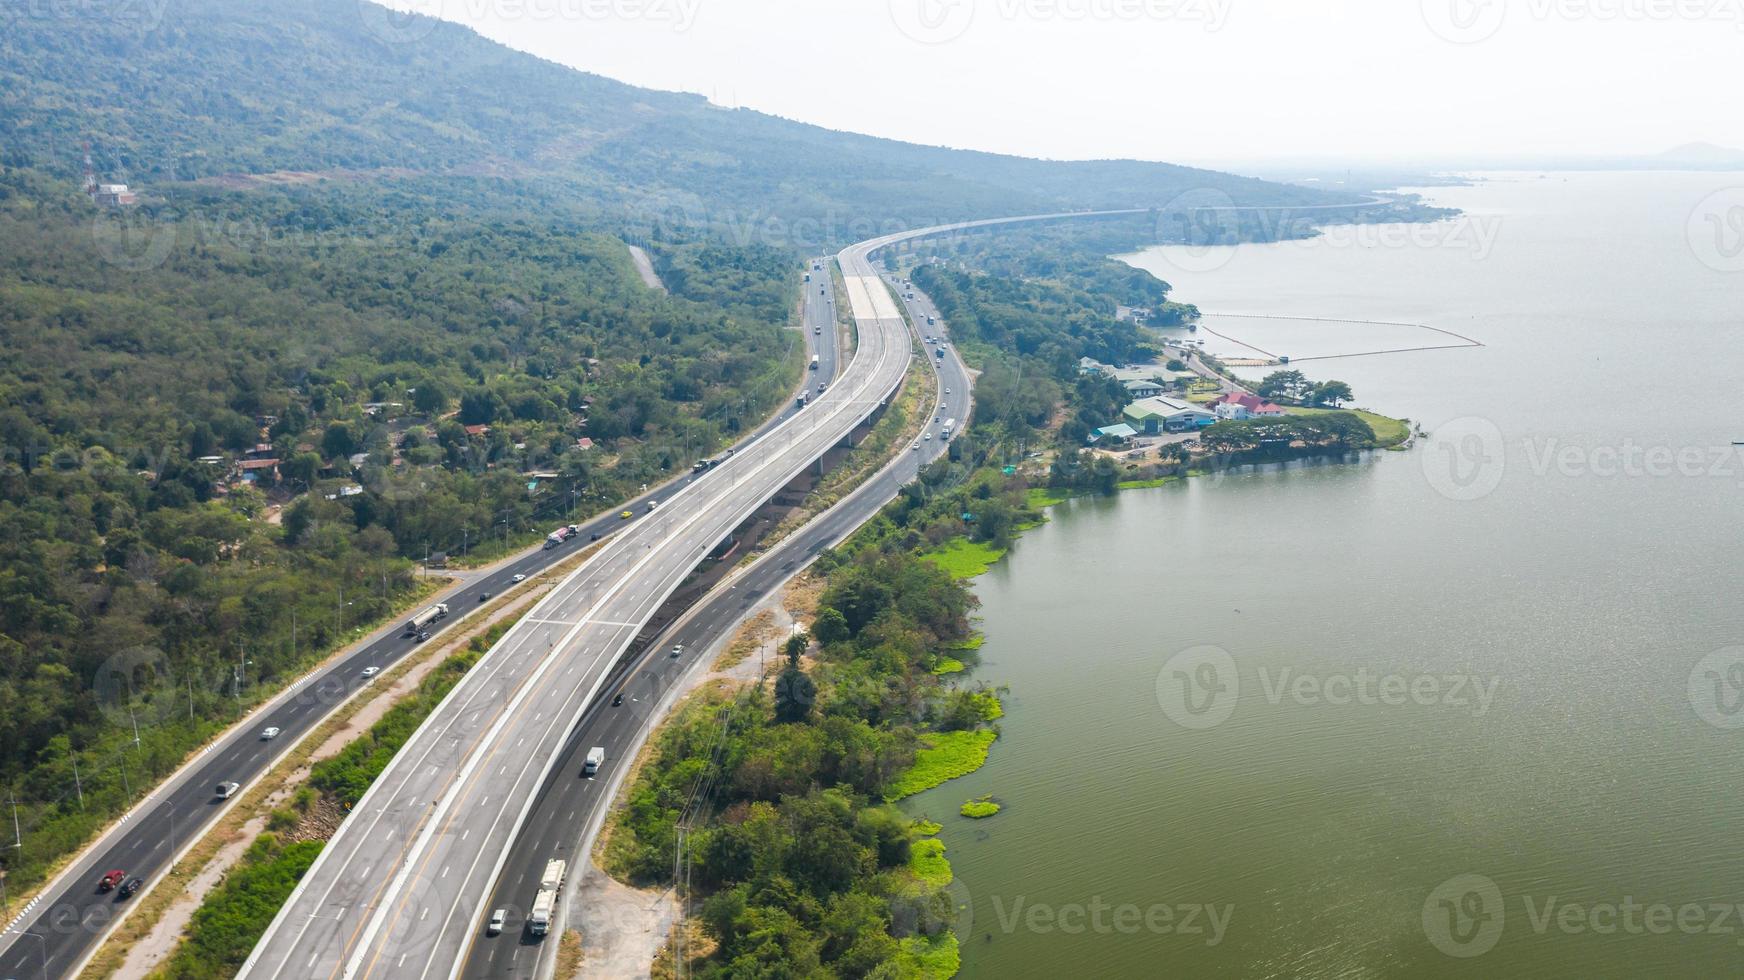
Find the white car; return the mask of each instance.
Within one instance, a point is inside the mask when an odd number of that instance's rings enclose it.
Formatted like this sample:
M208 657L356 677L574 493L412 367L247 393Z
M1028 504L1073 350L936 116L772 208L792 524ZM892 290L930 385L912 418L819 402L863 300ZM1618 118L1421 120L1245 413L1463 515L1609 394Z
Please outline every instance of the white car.
M932 440L932 434L929 432L923 435L923 440L928 441Z
M920 442L916 441L911 447L911 451L918 451L920 448Z
M944 390L944 394L949 395L953 392L948 386Z
M517 574L512 577L512 583L519 583L525 580L526 576L525 574Z
M262 731L260 736L261 740L271 740L277 737L280 733L281 729L277 727L267 727Z
M380 668L377 666L370 666L362 669L362 676L366 678L371 678L375 676L380 672Z
M506 921L506 909L498 908L493 911L487 925L487 935L495 936L502 932Z

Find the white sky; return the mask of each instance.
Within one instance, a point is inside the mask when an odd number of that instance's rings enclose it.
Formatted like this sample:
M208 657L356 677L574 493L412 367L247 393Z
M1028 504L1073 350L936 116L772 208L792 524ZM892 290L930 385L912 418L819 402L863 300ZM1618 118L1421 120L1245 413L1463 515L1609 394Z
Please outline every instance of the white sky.
M1503 156L1656 153L1694 140L1744 147L1744 112L1739 111L1740 66L1744 64L1744 0L834 0L388 0L395 7L437 13L520 50L639 85L716 96L718 100L826 126L921 142L1058 158L1123 157L1227 165L1281 157L1465 162Z

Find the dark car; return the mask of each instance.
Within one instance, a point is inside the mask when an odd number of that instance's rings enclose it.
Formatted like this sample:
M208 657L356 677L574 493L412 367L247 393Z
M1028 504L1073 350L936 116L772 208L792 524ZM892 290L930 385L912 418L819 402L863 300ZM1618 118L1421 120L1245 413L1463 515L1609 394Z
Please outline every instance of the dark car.
M143 878L139 877L135 877L122 884L117 893L120 898L130 898L140 890L144 884Z
M614 707L622 705L625 696L621 693L616 694L611 703Z
M484 592L479 595L478 601L481 603L488 601L493 595L489 592Z
M113 889L124 881L126 874L124 870L110 870L100 881L98 887L98 892L106 892Z
M416 638L416 642L421 643L430 639L431 635L430 631L423 631L418 634Z

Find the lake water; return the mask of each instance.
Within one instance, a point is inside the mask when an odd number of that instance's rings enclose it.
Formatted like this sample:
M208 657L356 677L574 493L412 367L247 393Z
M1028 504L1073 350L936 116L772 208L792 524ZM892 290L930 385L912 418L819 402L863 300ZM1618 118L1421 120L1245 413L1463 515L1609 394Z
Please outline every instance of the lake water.
M1726 247L1744 209L1744 174L1504 175L1430 196L1469 215L1427 237L1341 234L1314 243L1240 247L1228 255L1160 249L1132 258L1206 311L1424 323L1477 338L1485 347L1302 363L1309 376L1349 381L1360 405L1418 421L1433 434L1408 453L1378 453L1359 462L1240 473L1062 505L977 584L987 640L975 678L1011 686L1003 735L982 771L914 799L909 809L939 818L964 899L964 976L1494 977L1709 976L1744 974L1744 911L1744 837L1744 598L1744 446L1744 314L1744 276ZM1347 338L1289 333L1323 325L1281 322L1267 341L1323 349ZM1006 809L986 822L955 817L961 801L991 793Z

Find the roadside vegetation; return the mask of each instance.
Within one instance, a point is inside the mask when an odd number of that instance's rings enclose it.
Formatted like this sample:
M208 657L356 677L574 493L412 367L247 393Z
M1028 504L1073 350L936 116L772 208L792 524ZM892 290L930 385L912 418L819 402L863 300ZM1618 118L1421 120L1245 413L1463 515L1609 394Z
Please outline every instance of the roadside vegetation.
M521 617L520 611L495 623L469 641L463 651L446 658L422 679L414 692L394 705L369 729L335 755L312 765L306 784L293 794L287 806L270 814L267 831L255 841L219 887L206 896L173 955L152 975L161 980L213 980L234 976L302 876L318 856L335 819L347 814L408 738L473 665Z

